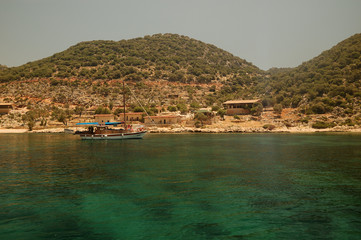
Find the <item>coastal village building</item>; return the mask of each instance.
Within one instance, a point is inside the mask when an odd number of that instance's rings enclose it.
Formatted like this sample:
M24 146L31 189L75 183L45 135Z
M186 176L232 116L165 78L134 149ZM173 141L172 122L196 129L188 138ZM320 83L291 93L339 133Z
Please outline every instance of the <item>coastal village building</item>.
M146 113L140 112L131 112L129 113L125 113L125 121L129 122L136 121L143 121L143 115ZM119 121L124 121L124 114L122 113L120 113L119 117Z
M97 122L101 125L105 124L107 122L114 122L114 115L110 114L97 114L94 116L95 122Z
M172 115L165 115L163 116L154 116L146 117L144 118L144 122L145 124L149 124L164 125L177 124L181 122L181 118L180 116Z
M255 100L232 100L224 102L223 105L225 107L226 111L226 115L230 116L239 115L243 115L250 114L250 109L251 109L253 104L256 103L261 102L260 98Z
M13 110L13 105L9 103L0 103L0 115L4 114L8 114L9 113L12 108Z

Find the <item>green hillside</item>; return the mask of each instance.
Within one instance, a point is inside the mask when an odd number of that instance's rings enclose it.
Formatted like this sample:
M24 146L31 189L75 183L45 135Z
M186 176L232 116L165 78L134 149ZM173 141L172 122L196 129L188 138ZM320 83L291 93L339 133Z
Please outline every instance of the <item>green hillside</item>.
M44 78L59 78L63 79L70 78L95 80L100 79L121 79L137 81L141 81L145 79L155 80L160 79L188 83L192 82L197 83L208 83L226 78L245 76L250 73L261 72L258 68L242 59L236 57L231 54L212 45L183 36L172 34L156 34L156 35L128 40L114 41L98 41L82 42L50 57L46 58L23 65L19 67L5 68L0 71L0 82L5 82L17 80Z
M335 111L339 111L343 113L352 114L358 113L361 102L361 34L356 34L340 43L311 60L306 62L295 68L283 69L272 69L268 71L269 76L268 80L258 84L256 91L264 95L264 98L273 103L279 103L286 107L298 107L306 113L325 113Z
M118 86L107 84L108 80L126 80L132 83L138 94L144 101L161 105L165 102L175 102L167 97L177 95L187 104L196 103L202 106L220 105L224 101L232 99L261 98L264 107L277 105L277 108L298 108L301 113L312 114L332 113L334 115L357 115L361 108L361 34L357 34L341 42L329 50L295 68L273 69L265 72L244 60L214 46L191 38L174 34L158 34L129 40L113 41L93 41L80 43L52 56L17 67L0 67L0 82L10 84L2 84L2 97L15 96L19 99L23 97L30 97L39 99L48 98L57 103L68 102L80 105L98 105L102 102L121 102L117 95L120 91ZM35 80L25 84L20 80ZM159 80L164 80L169 82L160 84ZM74 97L74 93L80 96Z

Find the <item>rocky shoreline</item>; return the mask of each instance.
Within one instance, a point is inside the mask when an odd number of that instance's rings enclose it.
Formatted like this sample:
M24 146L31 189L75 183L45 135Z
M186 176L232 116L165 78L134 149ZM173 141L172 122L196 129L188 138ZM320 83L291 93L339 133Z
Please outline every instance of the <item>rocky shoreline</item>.
M315 133L320 132L343 133L361 133L361 128L352 127L344 126L339 126L332 128L320 129L316 129L308 127L284 127L278 128L271 130L262 128L252 127L239 127L231 126L233 127L218 128L206 127L202 128L190 127L151 127L147 128L149 133L170 133L168 134L177 133ZM55 128L34 129L32 132L27 129L12 129L0 128L0 134L3 133L64 133L65 129L73 130L74 132L81 129L79 128L72 127L68 128Z

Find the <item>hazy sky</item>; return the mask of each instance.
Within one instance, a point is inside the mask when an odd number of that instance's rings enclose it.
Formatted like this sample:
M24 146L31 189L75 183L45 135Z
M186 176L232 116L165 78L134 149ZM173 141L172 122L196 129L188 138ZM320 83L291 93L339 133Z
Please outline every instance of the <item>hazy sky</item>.
M184 35L212 44L246 60L265 70L272 67L294 67L310 59L356 33L361 33L361 0L142 0L4 0L0 0L0 64L11 66L16 66L56 54L81 41L96 40L117 40L127 39L160 33L174 33Z

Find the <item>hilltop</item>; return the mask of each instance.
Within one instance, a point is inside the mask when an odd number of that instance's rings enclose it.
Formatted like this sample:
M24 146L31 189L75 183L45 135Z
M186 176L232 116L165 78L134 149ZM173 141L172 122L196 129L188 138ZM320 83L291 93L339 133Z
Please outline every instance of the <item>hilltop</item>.
M263 92L268 100L271 100L273 104L278 103L285 107L299 108L303 113L314 114L333 113L353 115L360 112L361 98L361 34L356 34L337 44L337 45L295 68L283 69L271 69L267 72L269 79L258 85L257 89L260 93Z
M106 80L121 79L132 81L153 80L164 79L172 82L193 83L208 83L232 77L237 77L245 75L245 73L257 73L261 72L257 67L246 61L212 45L184 36L173 34L156 34L156 35L128 40L114 41L96 41L82 42L50 57L28 63L19 67L1 69L0 76L0 82L5 82L19 80L42 78L59 78L64 79L69 78L83 80Z

